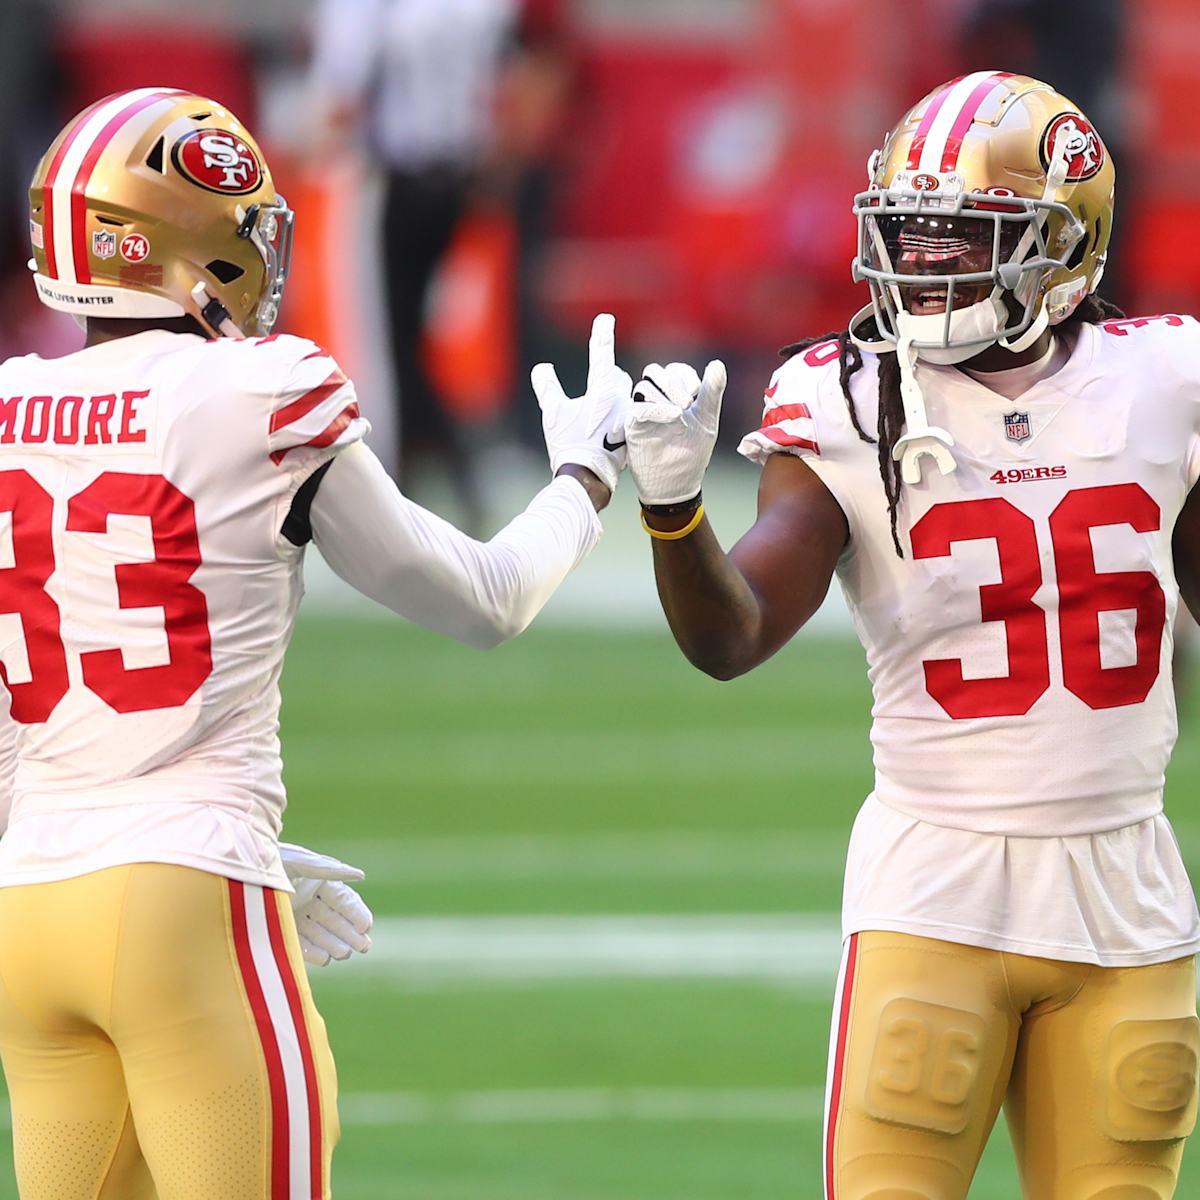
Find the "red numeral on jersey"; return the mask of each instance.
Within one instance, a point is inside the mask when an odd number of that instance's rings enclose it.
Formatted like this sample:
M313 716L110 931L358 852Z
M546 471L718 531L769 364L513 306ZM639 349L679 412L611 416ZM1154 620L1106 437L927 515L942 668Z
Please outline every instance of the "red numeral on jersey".
M960 659L926 660L924 664L927 691L954 718L1024 714L1049 687L1049 665L1045 613L1031 599L1042 583L1036 533L1033 521L1005 499L995 498L936 505L926 513L912 530L913 555L918 559L948 556L955 541L995 539L1001 567L1001 582L979 587L982 621L1003 621L1006 629L1010 671L1006 677L965 680Z
M92 651L81 655L84 683L119 713L182 706L210 674L212 665L207 606L203 593L188 581L201 563L193 502L161 476L104 473L69 501L67 530L104 534L110 513L150 517L156 557L152 561L121 564L115 568L120 608L162 607L170 659L167 665L126 669L120 650Z
M51 522L54 500L25 470L0 471L0 513L10 513L13 566L0 570L0 612L19 614L31 678L27 682L11 683L7 669L0 662L0 673L11 694L11 712L14 719L25 724L45 721L68 689L67 663L60 635L60 610L44 588L55 567Z
M1165 623L1165 597L1157 577L1150 571L1097 572L1092 548L1091 530L1100 526L1127 525L1142 533L1157 531L1162 523L1158 506L1139 484L1129 484L1072 490L1049 517L1059 591L1058 613L1064 684L1093 710L1143 702L1158 676L1161 640ZM965 680L960 659L927 660L923 664L928 693L955 719L1025 714L1050 685L1046 613L1032 598L1043 582L1035 523L1008 501L999 498L936 504L911 529L915 559L949 556L954 542L987 539L996 541L1001 573L1001 583L980 586L981 619L1005 623L1010 673L1004 677ZM1131 666L1105 667L1100 664L1100 612L1135 611L1136 660Z
M68 502L67 531L106 533L109 515L118 514L150 517L155 559L116 566L116 578L120 608L162 608L170 660L167 665L128 669L119 649L91 651L80 655L84 684L118 712L132 712L174 707L185 703L212 671L211 646L205 597L189 580L201 563L193 503L161 476L106 472ZM1 664L0 671L12 695L12 717L25 724L45 721L68 690L67 662L61 638L59 608L44 588L54 569L51 498L26 471L0 471L0 512L12 513L13 566L0 571L0 611L20 615L32 679L11 685Z
M1067 688L1094 710L1144 702L1159 673L1161 640L1165 622L1165 597L1157 577L1150 571L1096 572L1089 531L1100 526L1127 524L1141 534L1159 530L1161 522L1159 506L1138 484L1079 489L1068 493L1050 516L1060 602L1059 615L1064 681ZM1136 661L1132 665L1103 668L1100 661L1099 616L1101 612L1135 610Z

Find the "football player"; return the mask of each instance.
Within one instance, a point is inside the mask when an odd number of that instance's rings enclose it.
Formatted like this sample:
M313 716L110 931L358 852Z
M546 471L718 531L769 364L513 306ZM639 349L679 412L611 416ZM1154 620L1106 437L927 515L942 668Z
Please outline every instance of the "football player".
M101 99L65 126L38 167L30 189L34 279L41 301L85 322L86 348L58 359L14 358L0 365L0 662L12 814L0 846L0 1045L12 1106L16 1166L21 1200L297 1200L329 1196L330 1154L338 1136L333 1058L307 983L289 893L295 888L308 957L317 962L366 947L364 911L348 887L353 868L277 843L284 803L277 732L280 670L302 591L301 561L311 539L341 578L402 615L474 646L491 647L519 633L600 536L599 518L624 464L619 434L632 383L613 361L613 318L596 318L586 396L568 400L548 364L533 372L554 478L491 542L478 543L403 497L368 448L353 385L320 346L272 331L288 271L292 217L251 134L219 103L172 88L142 88Z
M762 425L739 450L763 467L756 524L727 554L705 520L700 487L717 428L725 368L647 367L627 425L628 452L666 615L678 644L695 666L722 680L747 672L778 650L815 613L836 573L866 652L873 693L874 784L851 833L844 897L844 951L830 1045L823 1185L829 1200L962 1200L1003 1103L1027 1200L1169 1200L1196 1116L1198 912L1175 838L1162 810L1164 770L1176 736L1170 641L1181 592L1195 613L1200 591L1200 333L1190 316L1126 318L1096 295L1112 228L1114 168L1097 130L1070 100L1033 78L981 71L945 84L913 106L870 160L868 188L855 199L860 241L855 267L872 300L842 331L797 343L767 387Z

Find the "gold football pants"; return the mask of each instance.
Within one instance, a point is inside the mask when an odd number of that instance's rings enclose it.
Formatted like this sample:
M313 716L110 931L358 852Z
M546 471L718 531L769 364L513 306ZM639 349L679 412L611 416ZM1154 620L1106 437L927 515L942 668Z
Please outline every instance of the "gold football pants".
M963 1200L1002 1102L1016 1153L1025 1200L1169 1200L1174 1196L1184 1144L1196 1121L1198 1034L1195 961L1190 958L1150 966L1108 968L1023 956L895 933L863 932L847 940L833 1020L824 1147L826 1200Z
M310 1200L329 1196L329 1159L338 1134L334 1067L323 1023L312 1002L287 895L183 867L137 863L47 884L0 888L0 1051L11 1099L16 1172L21 1200Z

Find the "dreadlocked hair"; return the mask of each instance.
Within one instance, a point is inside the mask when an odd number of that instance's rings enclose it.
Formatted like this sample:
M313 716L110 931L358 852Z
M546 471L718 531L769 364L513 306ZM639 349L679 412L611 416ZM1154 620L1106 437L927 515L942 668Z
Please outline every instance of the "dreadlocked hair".
M905 420L900 390L900 370L898 356L892 352L878 355L879 402L876 436L872 437L863 428L851 391L850 379L862 365L862 354L850 337L849 330L840 330L809 337L784 347L779 353L785 360L819 343L836 341L839 352L839 381L853 427L862 441L877 446L880 475L889 510L892 539L897 556L904 557L897 526L902 479L900 463L893 459L893 450L903 431ZM1066 330L1081 324L1099 324L1105 321L1122 318L1126 315L1117 305L1091 293L1084 298L1070 315L1055 328ZM869 341L883 340L873 319L860 327L860 336Z

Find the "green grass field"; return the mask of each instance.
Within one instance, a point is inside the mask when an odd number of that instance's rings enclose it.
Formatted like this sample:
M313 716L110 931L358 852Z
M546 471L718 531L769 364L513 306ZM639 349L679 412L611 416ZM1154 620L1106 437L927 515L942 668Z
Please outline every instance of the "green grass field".
M364 622L321 616L302 620L289 656L283 717L290 805L287 837L356 859L372 873L366 892L381 921L372 957L313 975L339 1064L344 1132L335 1163L335 1196L342 1200L806 1200L819 1196L819 1126L842 858L853 814L870 784L867 687L859 647L843 640L802 637L766 667L733 684L715 684L689 668L663 633L534 631L486 657L388 621ZM1200 731L1191 720L1176 758L1170 804L1191 858L1200 862ZM1014 1200L1020 1193L1000 1128L971 1191L972 1200ZM1178 1194L1200 1191L1200 1170L1193 1163ZM15 1195L5 1161L0 1196Z

